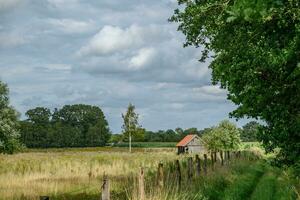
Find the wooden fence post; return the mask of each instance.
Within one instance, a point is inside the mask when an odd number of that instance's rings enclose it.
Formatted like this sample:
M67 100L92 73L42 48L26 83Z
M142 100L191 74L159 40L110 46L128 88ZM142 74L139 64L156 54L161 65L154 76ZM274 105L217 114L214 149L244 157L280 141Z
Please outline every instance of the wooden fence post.
M217 152L215 150L214 155L214 161L216 164L217 160Z
M196 176L198 176L199 178L201 171L201 161L198 154L196 156L196 160L195 158L196 162Z
M182 180L181 173L180 164L179 160L177 160L175 161L176 169L176 176L178 183L179 190L181 187L181 178Z
M235 159L239 158L238 157L238 152L236 151L234 151Z
M101 194L102 197L101 200L110 200L110 188L108 176L104 174L103 177L103 184L101 188L102 192L102 196Z
M189 181L192 180L193 174L193 161L192 157L189 157L188 160L188 179Z
M40 196L40 200L49 200L51 199L47 196Z
M210 155L211 159L211 168L214 169L214 155L212 151Z
M207 173L207 154L204 154L204 172L206 176Z
M228 160L230 160L230 151L227 151L228 155Z
M163 163L159 163L158 165L157 178L158 185L160 189L162 189L164 185L164 180L163 167Z
M139 177L139 198L140 200L144 200L145 198L144 178L144 170L141 166Z
M224 154L225 152L225 158L226 162L224 163L229 164L229 151L225 151Z
M220 153L221 163L222 167L224 164L223 151L218 152Z

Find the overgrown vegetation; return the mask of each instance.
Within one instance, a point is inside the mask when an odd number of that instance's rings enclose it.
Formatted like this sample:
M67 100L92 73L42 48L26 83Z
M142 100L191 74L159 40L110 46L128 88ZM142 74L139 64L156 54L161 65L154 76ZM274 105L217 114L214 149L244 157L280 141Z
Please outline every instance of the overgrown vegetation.
M299 1L295 0L202 0L177 0L180 5L170 20L179 24L178 30L186 36L185 46L203 47L201 62L211 57L212 61L209 66L212 70L212 84L220 84L221 88L225 88L229 91L228 98L239 107L230 114L236 118L250 117L263 120L266 124L261 130L259 138L268 152L278 149L277 159L282 165L294 166L298 171L299 176L300 150L300 55L300 10Z

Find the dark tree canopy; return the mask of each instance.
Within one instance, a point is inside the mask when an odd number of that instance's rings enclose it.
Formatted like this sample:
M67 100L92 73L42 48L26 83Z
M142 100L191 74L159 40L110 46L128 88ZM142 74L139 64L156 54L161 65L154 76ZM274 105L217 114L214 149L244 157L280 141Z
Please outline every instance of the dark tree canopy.
M26 145L28 147L75 147L98 146L102 146L106 144L110 138L110 133L108 124L102 111L99 107L81 104L75 105L67 105L60 109L55 109L53 113L47 108L39 107L26 111L27 120L21 122L21 130L22 140Z
M300 49L300 5L299 0L179 0L180 8L176 10L170 20L179 23L178 30L184 33L186 37L186 46L191 45L204 48L201 62L211 55L212 61L209 66L212 70L212 80L214 84L219 84L229 92L228 98L238 106L230 115L239 118L246 116L263 120L266 124L259 135L259 139L263 142L265 148L269 151L279 147L278 160L285 164L290 165L300 162Z
M261 126L258 122L254 121L252 121L244 125L242 130L241 131L240 136L242 141L247 142L253 142L258 141L257 136L258 138L259 130Z
M41 107L36 107L35 109L31 109L26 112L25 114L30 122L38 124L48 124L50 121L51 116L51 112L50 109Z

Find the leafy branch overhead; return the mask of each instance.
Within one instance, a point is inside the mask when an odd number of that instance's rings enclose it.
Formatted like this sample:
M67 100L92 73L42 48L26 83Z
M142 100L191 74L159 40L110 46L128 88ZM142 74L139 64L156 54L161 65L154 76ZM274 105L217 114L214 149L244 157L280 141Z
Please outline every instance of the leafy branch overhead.
M298 0L197 0L179 0L180 7L176 9L170 21L179 23L178 29L186 36L185 47L190 45L204 48L200 61L204 61L210 57L214 59L209 66L212 70L212 82L228 90L228 99L237 105L236 109L230 115L239 118L250 117L262 120L266 124L261 130L259 138L269 152L279 147L280 151L277 158L285 164L289 165L299 162L300 154L300 52L300 4Z

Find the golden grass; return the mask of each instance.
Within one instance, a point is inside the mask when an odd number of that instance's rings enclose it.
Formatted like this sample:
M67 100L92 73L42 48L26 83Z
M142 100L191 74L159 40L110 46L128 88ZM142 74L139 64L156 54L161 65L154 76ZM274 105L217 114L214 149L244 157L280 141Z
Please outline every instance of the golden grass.
M148 150L146 151L138 149L133 153L124 152L125 148L116 149L108 151L105 147L102 152L100 147L96 149L72 149L64 151L53 151L20 153L15 155L0 155L0 199L38 199L39 196L44 195L53 196L63 194L68 194L84 192L97 194L100 193L101 180L104 173L108 175L112 180L111 189L117 192L121 190L124 182L128 181L128 177L133 177L138 173L139 167L143 166L146 169L155 168L159 161L164 161L173 160L177 157L174 149L162 150L164 149Z

